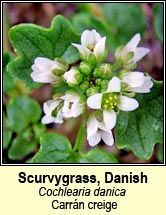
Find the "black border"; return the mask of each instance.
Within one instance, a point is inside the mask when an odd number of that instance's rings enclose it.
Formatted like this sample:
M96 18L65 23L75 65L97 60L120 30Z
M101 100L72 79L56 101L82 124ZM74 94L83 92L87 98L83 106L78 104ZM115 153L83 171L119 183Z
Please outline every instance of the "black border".
M0 144L1 152L1 157L0 166L48 166L166 166L165 147L165 99L165 73L164 74L164 97L163 99L164 103L163 110L164 108L164 112L163 119L164 117L163 128L164 133L163 140L163 145L164 150L163 157L163 163L161 164L147 164L143 163L143 164L138 163L124 164L115 164L107 163L99 164L95 163L85 164L74 163L64 164L54 164L50 163L34 164L6 164L2 163L2 154L3 146L2 148L3 140L3 106L3 83L1 80L1 146ZM2 63L3 61L3 18L3 3L51 3L163 3L163 15L164 13L163 22L163 30L164 28L163 36L163 54L164 66L163 68L165 72L165 69L165 1L129 1L131 2L125 1L94 1L96 2L90 1L85 1L87 2L81 1L55 1L7 1L1 1L1 61ZM2 77L3 79L3 67L1 62L1 78Z

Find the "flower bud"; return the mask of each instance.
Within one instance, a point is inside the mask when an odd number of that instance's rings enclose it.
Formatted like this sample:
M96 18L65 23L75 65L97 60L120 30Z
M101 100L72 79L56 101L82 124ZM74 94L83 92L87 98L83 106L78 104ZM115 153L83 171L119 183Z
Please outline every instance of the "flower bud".
M90 75L90 74L92 70L92 65L90 63L83 61L80 63L80 67L79 67L82 74L89 75Z
M79 88L83 91L87 90L89 87L89 81L88 80L84 80L80 85Z
M80 84L82 80L82 75L77 68L73 67L69 70L70 71L65 72L64 77L65 80L70 87L73 87Z
M97 78L95 81L95 84L99 86L101 85L102 78L101 80L101 78Z
M107 88L108 86L109 81L107 80L103 80L102 79L101 84L100 86L103 88Z
M93 72L93 77L96 78L100 78L100 73L99 68L95 68L95 70Z
M97 68L94 70L93 75L95 78L99 78L106 79L110 80L112 76L112 69L110 64L104 63L102 64Z
M112 76L112 69L110 64L104 63L100 65L99 70L101 75L100 76L101 78L110 80Z
M100 87L98 86L95 86L91 87L86 90L86 94L88 97L97 93L99 93L100 89Z

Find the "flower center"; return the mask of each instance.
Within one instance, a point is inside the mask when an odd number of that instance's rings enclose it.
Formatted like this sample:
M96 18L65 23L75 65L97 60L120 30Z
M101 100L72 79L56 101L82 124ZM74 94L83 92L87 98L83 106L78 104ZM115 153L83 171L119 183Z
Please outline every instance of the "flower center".
M105 93L104 95L103 93L102 100L102 105L101 103L102 108L107 110L116 109L119 102L119 93Z
M95 46L93 45L89 45L88 48L91 52L95 52L94 51Z

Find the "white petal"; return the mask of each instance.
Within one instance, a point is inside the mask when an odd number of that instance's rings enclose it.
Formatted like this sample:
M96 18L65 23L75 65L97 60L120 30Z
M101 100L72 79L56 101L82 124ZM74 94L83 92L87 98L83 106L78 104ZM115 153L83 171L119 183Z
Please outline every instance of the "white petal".
M63 104L62 110L64 117L69 118L73 117L72 116L72 111L70 107L69 108L70 103L68 101L64 101L64 106Z
M46 115L42 118L42 121L41 119L42 124L46 124L53 123L55 119L55 117Z
M139 104L137 100L135 99L124 96L119 96L120 102L120 104L118 104L118 108L123 111L132 111L136 109L137 107L138 109Z
M95 31L97 30L94 29L90 32L92 32L95 43L95 44L100 40L102 39L99 33Z
M72 108L72 115L73 117L77 117L82 113L84 106L84 105L79 103L75 103L73 104L71 110Z
M43 104L43 110L45 114L51 114L54 109L60 104L61 100L49 100Z
M87 104L90 108L95 109L100 109L101 107L102 97L102 93L97 93L99 94L95 94L91 96L87 99Z
M122 82L124 82L130 86L128 87L136 87L141 86L144 82L144 74L141 72L129 72L129 73L123 76L122 78Z
M57 116L54 121L56 123L63 123L63 116L64 118L62 111L60 111L62 110L58 111Z
M76 47L79 51L85 60L86 58L87 60L87 58L90 53L89 49L82 45L77 44L73 43L71 44Z
M106 145L111 146L114 144L114 139L112 133L113 132L104 132L106 131L102 132L102 138Z
M98 41L94 49L94 53L97 58L101 57L101 55L102 57L105 51L105 47L106 37L103 37L100 41L99 39L99 43Z
M92 147L96 146L101 140L101 136L99 132L96 132L95 134L88 139L89 145Z
M54 64L54 61L44 57L37 57L34 62L35 62L36 65L39 69L44 70L50 70Z
M141 39L140 34L135 34L137 35L133 36L131 40L126 44L125 48L127 51L128 52L132 51L135 52L135 50Z
M39 72L32 72L30 75L33 80L33 81L41 83L46 83L59 82L60 79L52 74L51 72L44 72L46 73L42 72L41 73Z
M63 115L59 113L58 113L57 117L49 116L51 115L46 115L43 117L41 121L43 125L44 124L57 123L63 123Z
M96 133L98 129L98 124L99 124L97 120L94 116L92 116L88 119L87 124L87 139L88 139Z
M120 92L121 85L120 84L120 79L116 77L113 77L109 82L107 92Z
M78 102L79 100L79 96L73 93L67 93L67 94L61 97L59 97L65 101L72 102Z
M31 66L31 70L32 68L33 72L40 73L45 72L45 69L44 71L38 68L37 65L34 64Z
M116 121L116 114L114 110L109 111L103 110L103 119L105 126L107 130L110 130L115 127Z
M138 47L137 49L136 47L135 53L133 58L133 62L135 63L142 59L146 54L150 52L151 51L147 48Z
M86 47L88 47L90 45L94 45L95 43L95 39L92 32L88 30L86 30L82 33L81 40L81 44Z
M152 88L153 84L153 82L152 82L150 77L145 77L144 80L144 82L142 86L134 88L132 88L133 92L140 93L149 93L151 88Z
M76 79L75 78L76 72L77 74L76 70L69 70L69 71L64 73L64 79L65 79L67 83L73 83L73 84L77 83Z

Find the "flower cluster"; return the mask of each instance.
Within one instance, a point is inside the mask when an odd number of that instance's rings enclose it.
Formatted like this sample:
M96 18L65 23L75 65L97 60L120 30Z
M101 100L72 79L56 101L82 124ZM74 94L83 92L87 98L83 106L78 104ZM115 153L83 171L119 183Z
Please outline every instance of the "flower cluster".
M87 129L87 139L90 145L91 146L95 146L102 140L109 146L113 145L114 141L112 130L115 127L117 115L120 111L133 111L139 107L139 103L134 97L136 93L149 93L153 85L151 78L142 72L136 71L132 71L137 67L137 62L143 58L149 51L149 49L141 47L137 47L141 39L139 34L136 34L125 46L121 46L116 50L115 55L116 62L113 64L103 62L106 57L106 50L105 45L106 41L106 37L101 37L101 35L94 30L85 30L81 36L81 44L72 43L73 46L79 50L81 60L82 60L78 66L68 65L64 60L57 58L52 60L42 57L37 57L32 66L32 71L31 76L34 81L44 83L58 84L65 83L70 89L63 95L55 95L53 99L44 103L44 111L45 115L42 119L42 123L46 124L54 122L57 123L63 123L65 118L77 117L83 113L88 112Z

